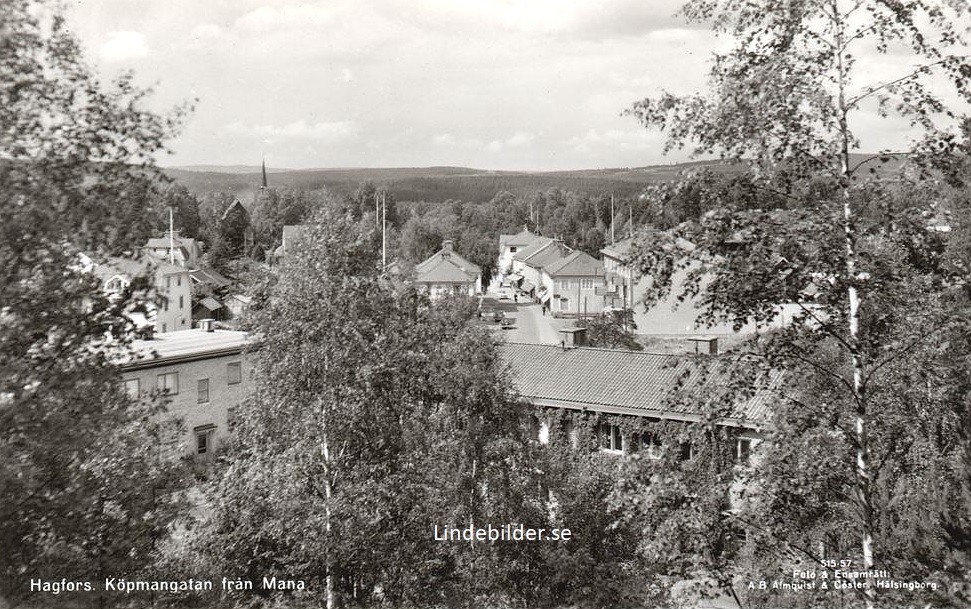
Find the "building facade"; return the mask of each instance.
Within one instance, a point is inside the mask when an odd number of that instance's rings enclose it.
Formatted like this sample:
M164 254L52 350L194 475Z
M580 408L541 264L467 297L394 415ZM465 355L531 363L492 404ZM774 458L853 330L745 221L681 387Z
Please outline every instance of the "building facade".
M513 257L520 251L531 245L541 238L524 227L523 231L514 235L500 235L499 240L499 254L497 264L497 268L501 278L513 273Z
M513 389L536 408L536 435L541 442L550 436L551 417L543 414L565 411L589 417L597 427L599 450L620 454L646 449L656 457L666 450L673 450L690 457L691 448L676 441L674 435L660 430L709 420L710 404L733 404L715 423L737 431L737 456L744 459L760 441L769 423L771 403L780 396L783 377L779 374L764 378L752 395L738 398L728 381L743 362L739 358L683 356L610 349L515 343L502 343L497 346L500 360L507 366Z
M170 441L178 444L186 454L208 460L223 446L232 430L234 411L253 390L254 357L245 350L250 346L247 333L204 328L161 334L152 340L134 341L133 348L140 357L132 358L121 366L123 382L130 396L134 398L162 394L167 403L166 419L172 423Z
M599 314L605 306L604 289L606 285L606 278L603 264L584 252L576 251L564 258L547 265L541 270L541 282L546 291L540 300L557 316L582 316Z
M191 282L189 269L163 261L148 257L139 259L113 258L102 264L93 265L93 272L102 281L102 290L110 299L114 294L119 298L135 288L132 283L141 278L148 280L149 285L145 286L147 301L143 303L146 310L143 319L134 320L137 326L150 325L157 334L184 330L192 328L192 319Z
M445 240L440 250L416 266L414 270L414 283L417 288L428 293L432 300L452 295L474 296L482 292L482 277L480 268L457 254L454 250L452 240Z

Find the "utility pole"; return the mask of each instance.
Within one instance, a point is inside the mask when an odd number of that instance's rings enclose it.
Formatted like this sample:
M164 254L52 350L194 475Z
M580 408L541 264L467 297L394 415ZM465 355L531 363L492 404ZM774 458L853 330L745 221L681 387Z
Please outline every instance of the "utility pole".
M629 208L629 227L628 238L632 237L633 232L632 207L632 203L630 203Z
M374 193L375 211L375 223L376 229L379 225L379 203L378 192L376 189Z
M168 208L169 212L169 242L170 247L169 250L169 254L170 264L174 264L174 218L173 209L171 206Z
M382 271L387 264L386 259L386 194L383 190L381 194L382 204Z
M611 244L615 244L615 219L614 200L614 196L615 195L611 194Z

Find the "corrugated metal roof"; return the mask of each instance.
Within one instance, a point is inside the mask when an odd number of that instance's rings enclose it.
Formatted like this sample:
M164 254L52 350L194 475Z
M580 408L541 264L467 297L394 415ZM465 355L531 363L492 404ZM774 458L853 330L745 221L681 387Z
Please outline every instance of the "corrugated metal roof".
M199 304L211 311L214 311L222 308L222 304L215 299L211 297L206 297L199 301Z
M752 395L745 395L729 386L732 373L739 366L740 360L729 356L710 358L647 353L635 351L591 348L564 348L553 345L503 343L498 346L500 357L508 367L514 388L525 398L537 404L685 420L698 420L707 410L706 405L722 399L732 407L723 412L723 417L747 426L760 427L767 422L769 405L775 397L781 374L771 382L772 388L759 390Z

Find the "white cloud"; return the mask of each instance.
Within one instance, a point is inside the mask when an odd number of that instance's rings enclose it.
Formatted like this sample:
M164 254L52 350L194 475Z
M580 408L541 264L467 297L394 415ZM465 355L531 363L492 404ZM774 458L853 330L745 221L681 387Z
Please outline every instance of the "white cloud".
M661 134L643 129L624 130L620 129L607 129L602 131L592 128L581 136L573 136L566 141L569 147L577 153L588 155L601 154L605 151L610 150L637 151L660 151L663 146L663 138Z
M139 32L133 31L110 31L108 35L108 40L99 49L99 55L102 60L110 63L123 62L144 57L149 54L149 48L145 36Z
M266 32L271 31L314 28L332 23L334 19L333 13L326 7L302 4L293 6L264 6L247 13L236 20L235 25L239 28L253 32Z
M485 150L492 153L497 153L511 149L519 149L528 147L535 138L534 134L524 131L518 131L506 139L494 139L488 142L475 138L457 138L450 133L444 133L436 135L431 138L432 144L439 147L460 148L470 150Z
M440 146L454 146L456 143L456 138L449 133L444 133L433 136L432 141L433 145Z
M226 126L224 130L233 135L262 139L267 142L272 142L282 140L299 140L329 143L336 143L355 139L357 134L357 125L353 121L319 122L310 124L303 120L299 120L282 126L266 125L247 125L241 122L235 122Z

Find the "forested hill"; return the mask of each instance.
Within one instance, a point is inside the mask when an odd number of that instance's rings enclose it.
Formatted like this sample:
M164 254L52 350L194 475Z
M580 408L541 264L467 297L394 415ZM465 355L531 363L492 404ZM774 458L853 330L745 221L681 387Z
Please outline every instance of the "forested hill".
M731 171L730 167L714 161L697 162L636 168L599 169L547 172L490 171L458 167L327 169L268 171L268 181L271 187L289 187L302 190L326 189L338 194L352 194L362 183L370 182L393 193L398 201L489 201L499 192L505 190L522 197L531 197L538 191L553 188L593 195L610 193L622 198L637 195L647 184L673 179L686 170L708 167L715 171ZM220 169L208 166L203 168L169 168L165 172L198 196L215 192L230 192L242 196L258 188L261 181L260 167L244 172L238 167Z

